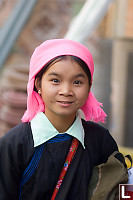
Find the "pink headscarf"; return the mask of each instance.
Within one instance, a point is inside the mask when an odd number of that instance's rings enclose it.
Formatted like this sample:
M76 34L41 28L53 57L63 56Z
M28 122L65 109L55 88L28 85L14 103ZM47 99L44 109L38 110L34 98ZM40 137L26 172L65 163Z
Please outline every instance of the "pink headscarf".
M36 114L40 112L44 112L45 108L44 101L43 103L42 99L38 93L34 91L34 87L35 77L38 73L49 61L58 56L65 55L70 55L78 57L84 61L87 65L90 71L91 75L91 79L93 79L94 67L93 59L91 54L87 48L83 45L77 42L71 40L63 39L55 39L51 40L46 41L36 48L31 58L30 65L29 79L27 87L28 98L27 99L27 109L22 118L22 122L27 122L31 121ZM102 104L98 102L91 91L89 93L88 99L87 99L85 104L84 105L81 109L84 113L86 121L87 120L92 120L95 122L100 122L104 123L105 121L106 114L105 113L100 106L102 106Z

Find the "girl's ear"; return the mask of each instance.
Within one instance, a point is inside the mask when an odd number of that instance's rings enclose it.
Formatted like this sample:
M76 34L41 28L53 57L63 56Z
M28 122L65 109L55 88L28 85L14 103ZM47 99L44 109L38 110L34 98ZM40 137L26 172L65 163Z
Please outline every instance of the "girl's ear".
M90 81L89 89L90 88L91 90L92 85L92 81Z
M35 87L38 93L39 89L41 92L41 81L39 77L38 76L35 80Z
M92 81L90 81L89 88L89 92L90 92L92 85Z

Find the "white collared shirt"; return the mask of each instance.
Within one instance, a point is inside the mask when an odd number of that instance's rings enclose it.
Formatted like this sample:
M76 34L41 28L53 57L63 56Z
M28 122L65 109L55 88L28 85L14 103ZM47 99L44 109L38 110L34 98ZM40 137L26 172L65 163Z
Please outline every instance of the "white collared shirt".
M59 133L48 119L44 113L43 112L39 112L31 121L31 126L33 137L34 143L34 147L36 147L46 142L57 135L62 133ZM85 148L84 143L84 138L85 134L83 126L82 127L81 115L83 115L83 113L79 112L77 112L76 118L74 122L70 128L64 133L66 133L76 138L80 141L84 148Z

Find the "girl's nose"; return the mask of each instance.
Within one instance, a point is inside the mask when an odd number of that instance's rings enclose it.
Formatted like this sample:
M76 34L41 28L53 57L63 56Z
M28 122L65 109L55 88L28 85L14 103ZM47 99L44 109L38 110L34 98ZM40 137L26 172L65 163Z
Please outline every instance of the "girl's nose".
M60 89L59 94L61 95L68 96L72 96L73 94L73 92L71 86L68 84L63 84L61 88Z

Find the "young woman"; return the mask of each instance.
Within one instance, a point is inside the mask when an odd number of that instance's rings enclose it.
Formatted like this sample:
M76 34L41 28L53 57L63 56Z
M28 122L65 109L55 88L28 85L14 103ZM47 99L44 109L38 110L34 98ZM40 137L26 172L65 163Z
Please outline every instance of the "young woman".
M81 44L71 40L61 39L55 39L46 41L36 48L31 58L29 78L27 90L28 94L27 103L27 109L22 119L22 123L12 129L1 138L0 143L0 200L15 200L19 199L24 200L48 200L52 199L61 200L87 200L89 188L88 187L94 165L95 166L106 162L108 158L114 151L118 150L117 144L109 133L107 129L97 124L97 122L104 122L106 115L100 106L102 105L95 98L91 91L90 92L93 79L94 66L92 56L88 49Z

